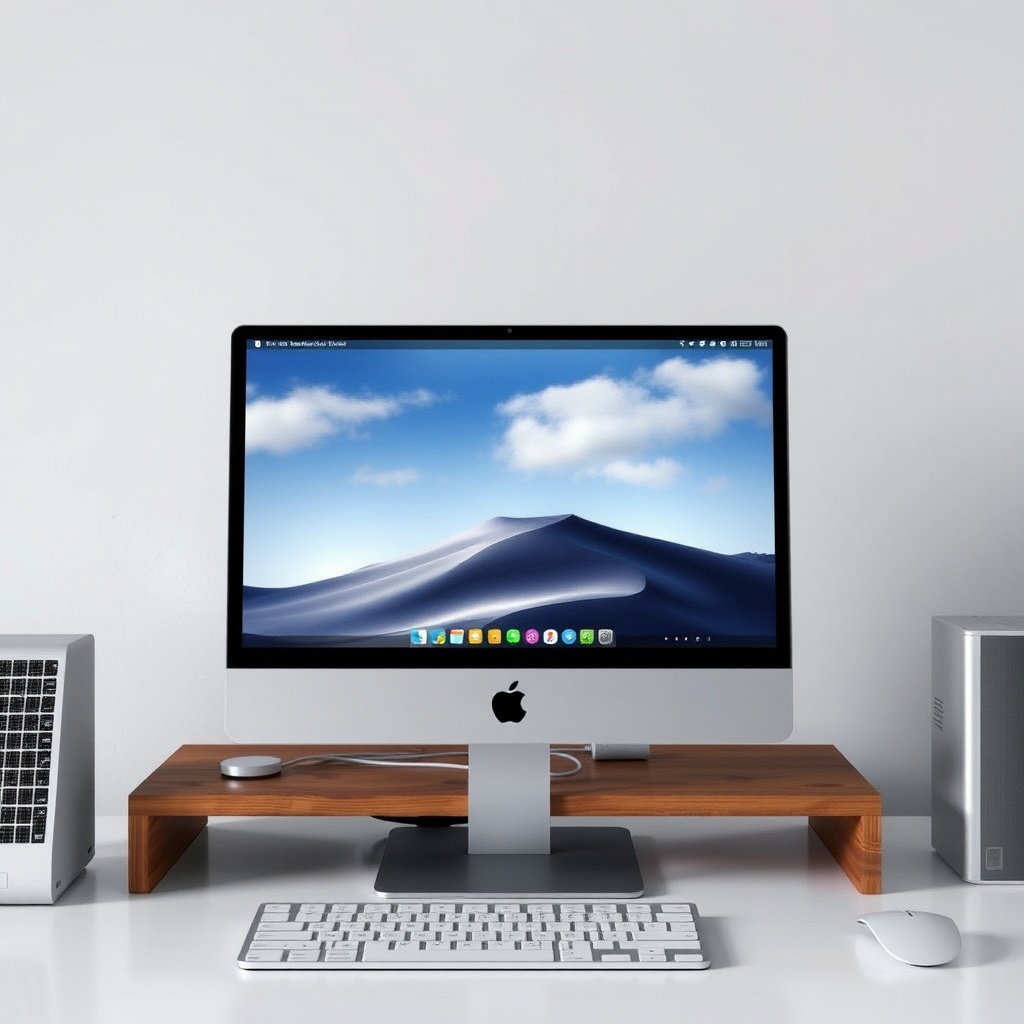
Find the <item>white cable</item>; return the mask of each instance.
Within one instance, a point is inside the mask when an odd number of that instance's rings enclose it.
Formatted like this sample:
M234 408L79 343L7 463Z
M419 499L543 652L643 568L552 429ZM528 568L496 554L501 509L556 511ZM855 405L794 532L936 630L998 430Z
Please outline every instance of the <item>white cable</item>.
M405 752L385 755L373 751L351 754L317 754L298 757L282 763L282 769L306 763L332 762L387 767L409 767L438 768L468 771L469 766L465 764L420 759L439 757L467 756L468 751L462 750L451 751ZM589 747L551 749L551 756L561 757L571 762L572 767L562 771L553 771L549 774L553 779L573 776L582 770L582 762L570 752L590 753Z
M566 750L562 749L557 750L551 749L551 755L561 757L571 762L573 767L569 769L561 771L550 771L551 778L561 778L573 776L582 770L582 762Z
M465 771L469 767L464 764L428 761L417 763L421 759L439 757L464 756L467 751L453 750L448 751L414 752L398 752L387 754L371 751L348 754L318 754L302 756L283 763L281 768L290 767L305 763L332 762L395 767L441 767Z

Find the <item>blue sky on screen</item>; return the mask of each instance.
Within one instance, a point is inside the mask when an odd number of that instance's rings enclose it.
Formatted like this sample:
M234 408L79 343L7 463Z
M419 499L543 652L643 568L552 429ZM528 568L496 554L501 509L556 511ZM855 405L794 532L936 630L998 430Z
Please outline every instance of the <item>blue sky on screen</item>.
M255 586L288 586L337 576L360 567L419 552L496 516L526 517L574 514L615 528L726 553L774 550L771 432L771 353L761 350L714 354L632 346L625 348L378 348L248 350L244 583Z

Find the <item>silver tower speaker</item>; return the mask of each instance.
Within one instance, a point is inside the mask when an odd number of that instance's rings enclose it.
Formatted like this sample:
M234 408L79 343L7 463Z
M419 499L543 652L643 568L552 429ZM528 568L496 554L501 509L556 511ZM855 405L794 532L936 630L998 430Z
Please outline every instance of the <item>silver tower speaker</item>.
M1024 617L956 617L934 617L932 632L933 705L932 710L932 846L964 880L977 883L1024 883Z

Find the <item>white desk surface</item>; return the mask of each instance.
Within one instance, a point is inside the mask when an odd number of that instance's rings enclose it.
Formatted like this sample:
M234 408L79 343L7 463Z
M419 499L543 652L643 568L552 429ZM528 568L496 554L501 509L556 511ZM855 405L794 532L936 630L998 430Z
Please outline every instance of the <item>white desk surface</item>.
M126 817L105 817L98 820L97 855L86 872L55 906L0 906L0 1020L41 1024L161 1024L254 1024L298 1020L513 1024L564 1024L569 1020L627 1022L662 1011L668 1020L795 1022L927 1021L966 1024L1019 1019L1024 970L1024 886L973 886L961 881L930 851L928 818L886 818L884 825L884 895L859 895L801 819L629 819L651 898L691 899L703 915L713 966L703 972L247 972L236 968L236 954L256 906L260 902L370 899L379 844L390 826L370 819L216 819L151 894L128 896L126 882ZM963 953L948 966L928 969L904 966L886 956L855 921L863 912L897 908L930 910L954 917L964 937Z

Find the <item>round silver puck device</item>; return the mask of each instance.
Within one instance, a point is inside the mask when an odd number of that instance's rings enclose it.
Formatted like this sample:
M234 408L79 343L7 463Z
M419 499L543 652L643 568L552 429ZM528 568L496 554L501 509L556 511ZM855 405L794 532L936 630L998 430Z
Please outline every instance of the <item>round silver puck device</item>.
M220 762L220 771L223 776L235 778L255 778L266 777L280 774L282 770L282 762L280 758L267 755L230 756Z

